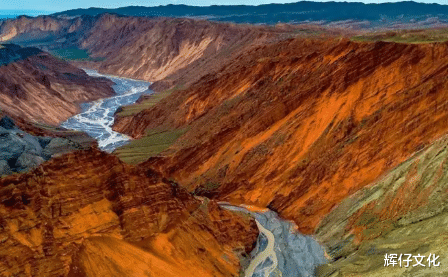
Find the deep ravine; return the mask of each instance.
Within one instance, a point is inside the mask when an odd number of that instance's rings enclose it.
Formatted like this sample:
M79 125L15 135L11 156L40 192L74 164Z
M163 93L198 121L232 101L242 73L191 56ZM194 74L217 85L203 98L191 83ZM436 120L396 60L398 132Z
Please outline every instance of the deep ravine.
M227 203L221 203L221 206L227 209L248 214L254 218L260 231L256 246L250 255L250 261L245 270L245 277L291 277L314 276L314 271L317 266L327 263L324 248L310 236L303 235L296 231L293 223L282 219L274 212L269 210L262 212L252 212L243 207L233 206ZM115 96L83 104L81 113L70 118L61 125L65 128L84 131L97 140L100 148L104 151L110 152L123 145L131 138L112 130L115 111L121 106L132 104L143 94L153 93L148 88L150 83L142 81L100 74L92 70L85 70L89 75L105 77L115 82L113 89L117 92Z

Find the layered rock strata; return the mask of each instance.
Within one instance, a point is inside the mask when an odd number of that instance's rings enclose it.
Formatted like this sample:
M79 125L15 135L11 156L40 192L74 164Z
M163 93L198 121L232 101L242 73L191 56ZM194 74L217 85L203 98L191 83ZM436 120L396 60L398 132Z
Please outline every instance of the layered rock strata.
M158 172L142 167L135 167L124 164L113 156L92 148L67 154L49 161L28 173L14 175L0 179L0 276L137 276L202 276L237 276L240 269L239 256L251 250L258 234L255 222L250 218L242 217L218 207L216 203L195 198L180 186L163 178Z

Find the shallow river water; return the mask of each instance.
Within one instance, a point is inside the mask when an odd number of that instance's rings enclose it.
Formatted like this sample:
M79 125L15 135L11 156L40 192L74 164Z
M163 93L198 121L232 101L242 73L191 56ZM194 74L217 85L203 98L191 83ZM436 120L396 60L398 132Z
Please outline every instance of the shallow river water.
M303 235L296 231L295 224L279 217L274 211L268 210L265 212L253 212L249 211L243 207L237 207L221 202L221 206L227 209L247 213L255 218L260 234L257 241L257 245L250 255L251 259L249 266L245 270L245 277L275 277L279 276L286 277L297 277L314 276L314 271L317 266L327 263L324 249L313 237Z
M127 105L135 103L142 94L149 94L153 92L148 89L150 83L148 82L100 74L92 70L85 70L90 76L107 77L115 83L114 88L116 95L111 97L102 99L87 103L82 105L82 112L70 118L61 124L61 126L70 129L83 131L97 140L100 148L105 151L111 152L118 147L123 145L130 139L125 135L121 134L112 130L112 126L114 121L114 112L121 106Z

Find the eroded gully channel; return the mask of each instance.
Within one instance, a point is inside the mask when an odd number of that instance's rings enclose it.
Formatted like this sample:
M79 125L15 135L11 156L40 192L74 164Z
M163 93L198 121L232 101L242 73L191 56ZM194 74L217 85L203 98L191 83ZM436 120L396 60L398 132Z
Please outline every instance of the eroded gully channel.
M248 214L255 219L260 232L255 249L250 254L250 261L245 270L245 277L272 277L276 276L291 277L313 276L316 266L327 263L323 247L310 236L305 236L297 232L293 223L282 219L273 211L255 212L250 211L243 206L233 206L227 203L219 203L223 208ZM111 152L118 147L127 143L130 138L112 130L115 111L121 106L132 104L143 94L152 93L148 88L150 83L142 81L100 74L92 70L85 70L89 75L109 78L115 82L114 88L116 95L112 97L106 98L83 104L82 112L70 118L61 124L65 128L84 131L97 140L100 148L107 152Z

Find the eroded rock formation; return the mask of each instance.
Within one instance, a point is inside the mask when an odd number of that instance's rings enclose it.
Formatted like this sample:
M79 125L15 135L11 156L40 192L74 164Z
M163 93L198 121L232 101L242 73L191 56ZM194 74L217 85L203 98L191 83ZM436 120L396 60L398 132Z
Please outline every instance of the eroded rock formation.
M174 87L186 87L203 76L217 70L222 66L253 46L272 42L286 37L297 36L313 36L324 32L329 33L327 29L317 26L280 26L276 27L241 25L229 23L220 23L203 20L184 18L164 18L130 17L107 14L103 14L96 16L82 16L73 18L50 16L42 16L34 18L23 17L13 20L7 20L0 27L0 39L30 45L35 45L45 50L52 50L71 47L86 50L90 57L86 60L73 62L79 66L97 69L102 73L110 74L155 82L151 87L155 90L160 91ZM339 29L332 29L331 33L336 35L347 32Z
M219 73L207 75L188 89L176 92L152 108L144 110L122 125L117 121L117 129L138 138L153 128L183 128L188 130L169 150L146 162L200 194L234 202L269 207L279 212L281 216L295 220L302 232L312 233L324 215L343 199L373 181L420 149L448 131L447 86L446 80L448 47L446 43L415 45L379 42L373 43L357 43L346 40L314 40L292 39L275 44L255 48L223 68Z
M254 220L221 209L216 203L195 198L180 186L163 178L160 174L150 169L126 165L113 156L92 148L67 154L45 163L32 172L14 175L0 179L0 276L35 276L166 276L210 276L237 276L240 269L238 256L250 251L258 233Z

